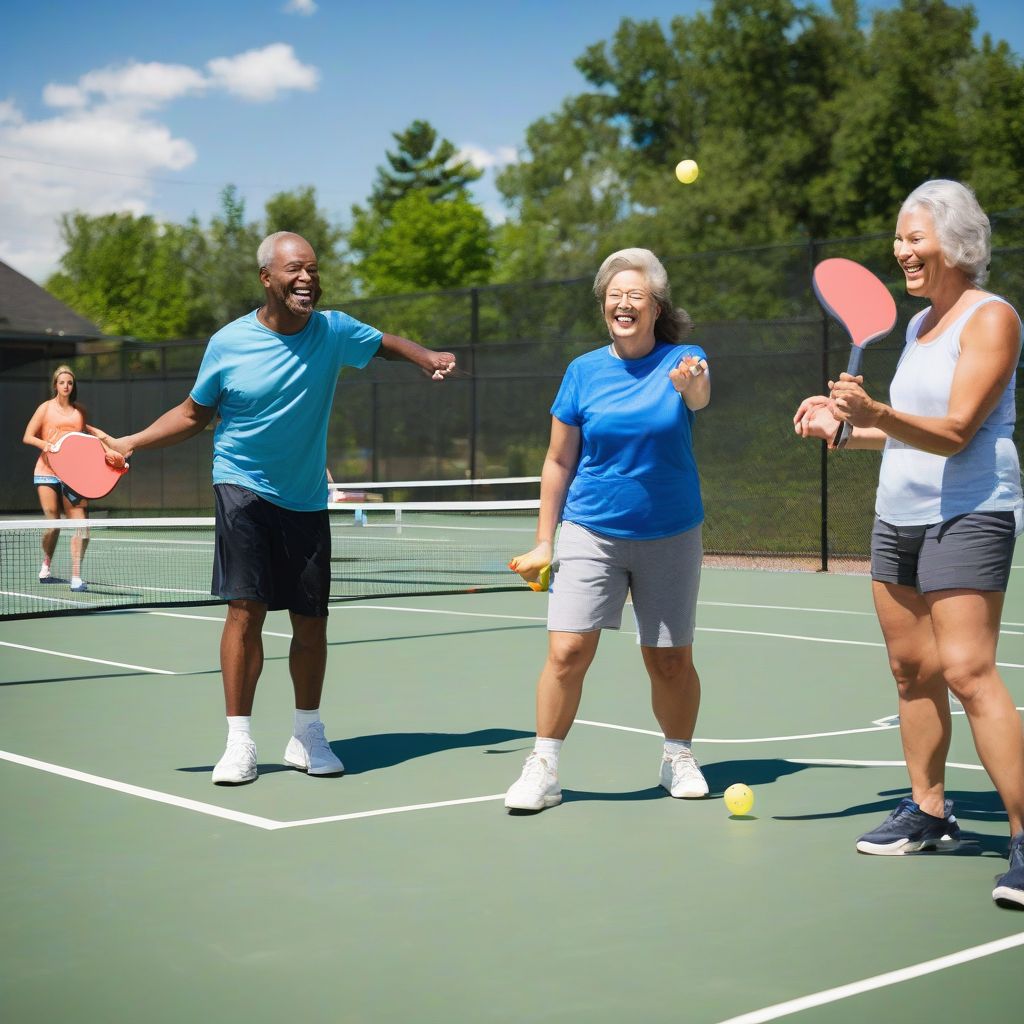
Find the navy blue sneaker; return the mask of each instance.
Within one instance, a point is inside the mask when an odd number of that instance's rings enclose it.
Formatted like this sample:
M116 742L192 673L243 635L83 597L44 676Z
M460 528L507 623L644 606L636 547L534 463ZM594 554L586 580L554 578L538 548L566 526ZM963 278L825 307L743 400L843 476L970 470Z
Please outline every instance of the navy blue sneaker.
M944 806L945 816L941 818L932 816L922 811L917 803L905 797L880 826L860 837L855 846L860 853L880 855L897 855L935 849L954 850L959 845L960 829L953 814L953 801L946 799Z
M1024 909L1024 831L1011 838L1009 852L1009 870L997 879L997 884L991 897L999 906L1009 909Z

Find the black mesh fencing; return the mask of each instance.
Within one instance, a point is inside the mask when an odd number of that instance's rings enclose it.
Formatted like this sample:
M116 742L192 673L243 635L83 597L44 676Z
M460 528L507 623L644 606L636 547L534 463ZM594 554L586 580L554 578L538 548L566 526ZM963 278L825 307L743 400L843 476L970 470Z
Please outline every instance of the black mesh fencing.
M708 351L713 381L713 403L697 416L695 440L706 505L705 546L710 553L775 559L821 569L867 556L879 454L866 452L825 453L821 444L795 438L791 417L801 399L821 391L846 365L850 349L843 331L822 314L809 285L811 268L821 259L838 255L864 262L891 287L899 308L898 329L866 352L863 369L869 390L884 397L902 345L902 329L919 306L905 297L901 276L889 253L889 236L770 246L665 260L676 301L687 308L697 325L692 339ZM548 441L551 403L569 360L605 342L605 331L589 278L329 303L378 328L456 353L460 375L437 384L406 364L375 360L364 371L346 370L341 374L328 436L328 465L336 481L463 479L539 475ZM139 429L189 393L206 342L143 344L126 341L71 360L91 420L114 435ZM212 429L183 445L138 454L126 479L93 510L126 516L210 512ZM0 507L6 514L39 512L30 476L35 452L19 442L31 413L47 396L54 361L26 365L0 375L0 446L6 471L0 478ZM987 286L1021 308L1024 295L1024 210L993 216L993 272ZM469 487L415 495L426 500L537 496L534 492L494 495Z

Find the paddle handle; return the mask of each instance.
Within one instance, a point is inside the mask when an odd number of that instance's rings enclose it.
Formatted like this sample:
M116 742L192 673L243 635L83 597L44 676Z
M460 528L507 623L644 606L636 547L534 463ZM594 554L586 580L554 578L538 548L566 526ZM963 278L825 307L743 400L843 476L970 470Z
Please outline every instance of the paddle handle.
M851 376L859 375L863 358L863 348L853 344L846 372ZM839 449L844 448L852 433L852 425L848 422L844 421L837 430L832 441L832 448Z

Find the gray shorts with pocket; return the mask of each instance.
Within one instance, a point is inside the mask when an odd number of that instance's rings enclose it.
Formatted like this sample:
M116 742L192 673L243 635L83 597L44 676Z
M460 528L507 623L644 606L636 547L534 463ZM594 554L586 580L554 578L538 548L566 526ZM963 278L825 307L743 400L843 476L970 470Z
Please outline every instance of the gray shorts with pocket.
M1015 544L1015 516L1008 512L978 512L957 516L945 522L926 526L895 526L875 517L871 542L871 578L876 581L914 587L921 593L952 589L1006 592Z
M621 539L598 534L567 521L561 525L556 549L548 609L548 631L589 632L601 629L619 629L627 593L631 592L640 645L654 647L683 647L692 646L703 550L701 525L665 538L646 540Z

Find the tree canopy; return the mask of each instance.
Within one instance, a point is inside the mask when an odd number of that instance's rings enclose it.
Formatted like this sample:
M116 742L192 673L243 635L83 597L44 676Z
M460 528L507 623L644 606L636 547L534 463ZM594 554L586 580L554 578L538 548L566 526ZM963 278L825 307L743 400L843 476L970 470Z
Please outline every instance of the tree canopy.
M509 213L504 223L492 227L469 191L481 174L425 119L395 133L364 205L353 206L350 225L340 227L318 209L312 185L281 192L267 202L263 222L249 221L237 190L228 185L210 226L160 224L147 216L66 214L61 223L67 250L49 286L55 295L111 332L154 338L207 333L260 299L252 255L261 234L284 228L304 234L319 254L326 298L335 303L346 299L490 283L562 279L589 274L612 248L641 244L668 258L813 238L836 238L889 230L901 200L922 181L941 176L967 181L990 212L1024 207L1024 66L1004 41L974 40L978 20L972 8L940 0L907 0L867 15L856 0L831 0L830 6L798 0L715 0L697 15L662 22L623 18L611 38L594 42L575 61L586 87L527 127L518 158L496 177ZM677 183L672 169L684 157L698 161L701 175L691 186Z

